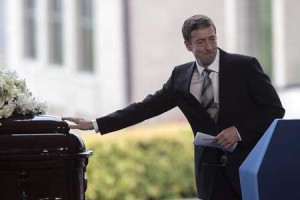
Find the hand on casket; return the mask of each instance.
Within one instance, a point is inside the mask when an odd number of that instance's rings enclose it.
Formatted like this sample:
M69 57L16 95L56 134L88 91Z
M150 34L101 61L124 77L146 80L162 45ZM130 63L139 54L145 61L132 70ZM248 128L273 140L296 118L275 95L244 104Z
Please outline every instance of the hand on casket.
M68 125L70 129L74 129L87 130L92 130L94 129L93 124L91 120L87 120L80 118L68 117L64 117L61 119L66 120L74 123L76 124L70 124Z

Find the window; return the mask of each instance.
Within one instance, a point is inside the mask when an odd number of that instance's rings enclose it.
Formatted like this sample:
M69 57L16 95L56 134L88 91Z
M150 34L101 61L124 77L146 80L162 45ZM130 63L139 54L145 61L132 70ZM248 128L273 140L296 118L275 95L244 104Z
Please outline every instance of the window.
M36 50L36 20L35 22L36 14L36 0L25 0L24 3L24 54L26 58L36 58L37 51Z
M63 24L62 1L60 0L50 0L52 1L48 1L49 11L49 30L48 34L49 50L49 61L51 64L55 64L62 65L63 63Z
M78 9L78 61L79 65L78 67L80 71L91 72L93 72L94 68L94 64L93 59L94 59L93 52L94 54L93 47L93 14L92 7L93 9L92 0L79 0L77 1Z

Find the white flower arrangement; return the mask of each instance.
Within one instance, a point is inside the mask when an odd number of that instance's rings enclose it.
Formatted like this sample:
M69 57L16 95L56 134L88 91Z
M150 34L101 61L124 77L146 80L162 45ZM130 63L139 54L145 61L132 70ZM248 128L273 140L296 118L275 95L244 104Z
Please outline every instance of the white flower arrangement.
M47 108L46 103L40 103L36 101L31 92L27 89L25 80L20 79L15 71L11 71L3 67L0 67L0 119L13 117L28 116L33 116L41 114L45 114Z

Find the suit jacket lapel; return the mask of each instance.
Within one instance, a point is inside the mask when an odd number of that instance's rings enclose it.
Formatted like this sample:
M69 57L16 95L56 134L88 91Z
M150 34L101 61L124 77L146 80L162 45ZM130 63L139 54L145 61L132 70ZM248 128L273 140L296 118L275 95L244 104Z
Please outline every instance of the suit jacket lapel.
M224 98L226 98L226 90L225 92L226 84L227 84L226 81L228 77L230 74L228 71L226 71L227 66L230 65L230 60L228 57L228 53L227 53L221 49L218 50L220 50L219 71L219 109L218 122L220 119L221 121L223 116L224 102Z
M185 96L186 95L190 102L195 103L193 104L198 104L198 106L201 105L197 99L190 93L190 89L191 81L194 71L196 67L196 64L197 63L193 62L187 67L187 70L185 74L183 76L183 81L182 83Z
M183 79L183 88L184 92L188 97L190 93L190 86L193 73L196 66L196 64L197 63L193 62L187 67L186 73L182 75Z

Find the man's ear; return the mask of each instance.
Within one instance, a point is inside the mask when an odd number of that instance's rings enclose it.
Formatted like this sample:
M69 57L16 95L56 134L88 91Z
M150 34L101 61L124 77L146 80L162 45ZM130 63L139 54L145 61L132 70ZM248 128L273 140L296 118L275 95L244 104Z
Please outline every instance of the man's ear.
M192 48L190 42L186 41L184 41L184 43L188 51L192 51Z

